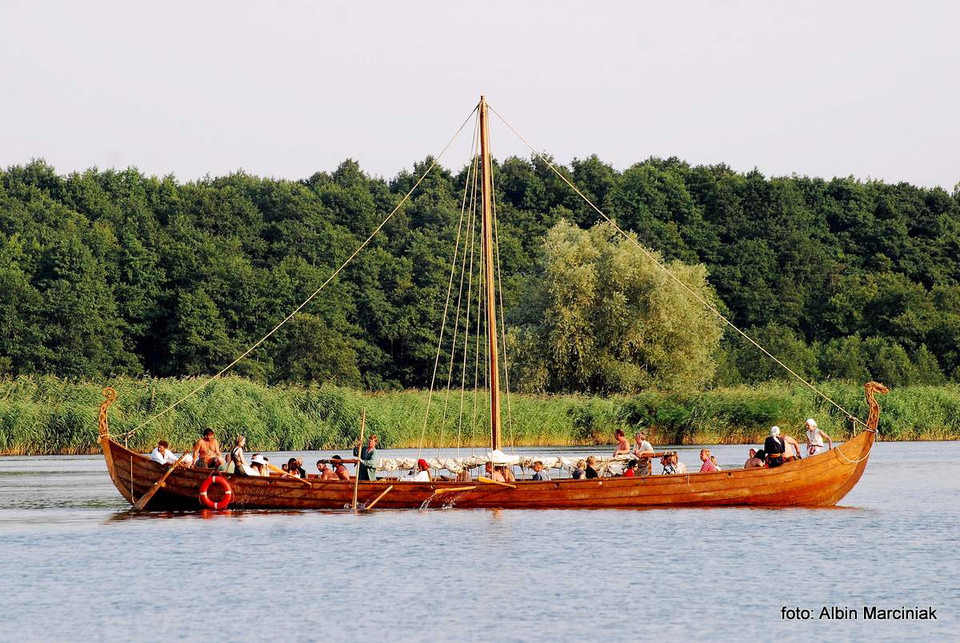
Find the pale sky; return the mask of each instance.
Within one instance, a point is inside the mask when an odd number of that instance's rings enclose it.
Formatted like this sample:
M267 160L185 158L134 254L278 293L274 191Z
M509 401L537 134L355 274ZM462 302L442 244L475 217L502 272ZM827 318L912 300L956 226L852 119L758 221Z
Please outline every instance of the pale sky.
M564 163L594 154L620 170L651 156L677 156L693 164L725 163L742 172L757 168L766 175L853 176L952 189L960 180L960 2L609 2L521 1L474 3L448 1L359 2L35 2L0 0L0 167L46 158L61 174L85 169L134 166L149 174L173 174L183 181L242 169L256 175L297 179L335 169L345 158L355 158L368 173L389 178L442 148L482 94L532 143ZM492 122L493 154L530 156L528 150L496 121ZM442 163L456 170L467 163L467 132Z

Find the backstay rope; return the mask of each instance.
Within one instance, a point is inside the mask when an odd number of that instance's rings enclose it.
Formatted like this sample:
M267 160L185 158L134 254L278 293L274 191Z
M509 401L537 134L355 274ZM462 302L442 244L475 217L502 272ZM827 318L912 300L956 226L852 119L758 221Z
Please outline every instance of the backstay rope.
M262 344L288 322L322 291L330 283L337 277L340 273L372 240L400 209L426 177L438 164L440 160L458 137L473 115L479 108L479 104L470 113L444 147L396 206L342 264L307 298L271 330L230 363L214 375L209 377L187 394L158 413L149 418L121 436L126 439L133 435L140 429L158 419L198 393L233 367Z
M814 385L795 372L727 318L712 304L685 283L662 263L647 249L634 238L621 229L614 220L601 210L555 167L546 156L533 147L502 115L488 103L488 108L531 150L534 155L542 161L565 183L620 234L634 245L651 261L682 287L690 295L702 305L714 314L727 325L752 344L768 357L821 398L836 408L854 423L854 427L858 424L865 425L862 421Z

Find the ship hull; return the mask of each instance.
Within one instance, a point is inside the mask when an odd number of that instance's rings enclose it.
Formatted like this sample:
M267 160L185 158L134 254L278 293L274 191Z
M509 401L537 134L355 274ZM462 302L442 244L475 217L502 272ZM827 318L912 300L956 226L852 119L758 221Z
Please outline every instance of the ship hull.
M360 507L377 500L376 508L413 508L445 506L463 508L534 509L579 508L584 509L743 506L772 507L833 507L850 491L863 474L875 435L868 429L838 447L821 454L775 468L740 469L720 472L646 476L633 478L613 477L587 480L519 481L512 486L476 481L407 482L390 479L358 482L357 496ZM231 509L343 509L352 506L354 481L324 481L311 477L302 482L288 477L251 477L223 473L232 489ZM123 497L133 504L157 484L169 468L127 449L107 436L102 438L104 455L111 478ZM199 499L200 487L210 474L210 470L180 467L164 480L145 508L149 510L196 510L204 508Z

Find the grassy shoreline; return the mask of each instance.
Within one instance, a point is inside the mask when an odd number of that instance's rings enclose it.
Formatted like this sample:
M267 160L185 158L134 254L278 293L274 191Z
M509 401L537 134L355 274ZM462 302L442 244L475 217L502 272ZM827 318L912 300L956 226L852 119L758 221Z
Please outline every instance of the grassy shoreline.
M203 427L213 427L223 442L242 432L253 450L303 450L350 447L357 437L361 409L367 410L367 433L378 432L383 448L449 447L487 444L482 393L477 399L475 422L472 391L465 394L464 419L460 424L460 391L433 393L428 422L424 422L429 394L416 390L370 393L328 385L270 387L239 377L228 377L216 382L130 437L130 447L146 450L163 437L178 451L189 447ZM513 394L504 406L503 442L524 446L567 446L612 443L613 430L647 428L656 444L686 444L705 443L735 444L760 442L774 423L800 439L803 420L811 415L835 440L850 437L851 427L842 414L805 387L770 382L757 387L738 387L687 394L673 394L651 391L632 396L596 397L581 395L534 396ZM105 382L67 381L50 375L0 379L0 455L98 454L97 413L104 384L118 389L118 399L110 411L111 434L122 435L192 391L203 380L117 378ZM881 440L960 440L960 385L902 387L881 398ZM820 386L830 397L859 417L866 417L866 405L860 384L830 382Z

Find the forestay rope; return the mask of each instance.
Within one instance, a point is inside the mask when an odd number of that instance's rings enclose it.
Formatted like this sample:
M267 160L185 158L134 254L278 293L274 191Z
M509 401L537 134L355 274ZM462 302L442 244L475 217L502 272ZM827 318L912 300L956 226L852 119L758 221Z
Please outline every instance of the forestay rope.
M712 304L684 282L661 262L635 238L629 235L609 216L600 209L551 163L549 159L532 145L492 106L488 102L488 107L531 151L534 155L542 161L565 183L620 234L634 245L652 262L683 288L691 296L726 324L809 389L837 409L852 421L855 429L857 424L867 425L814 385L795 372L727 318Z
M261 338L247 349L230 363L214 375L209 377L194 389L178 400L119 437L127 439L145 426L155 421L170 411L176 408L205 388L232 368L262 344L288 322L308 304L335 279L356 256L360 253L395 215L432 170L436 167L443 156L456 140L473 115L479 108L479 104L468 115L441 151L396 206L355 250L322 284L288 315Z

